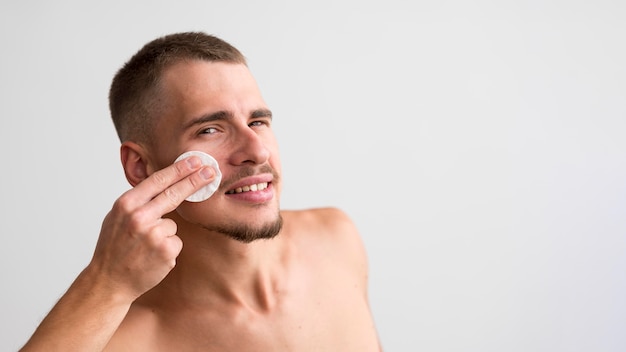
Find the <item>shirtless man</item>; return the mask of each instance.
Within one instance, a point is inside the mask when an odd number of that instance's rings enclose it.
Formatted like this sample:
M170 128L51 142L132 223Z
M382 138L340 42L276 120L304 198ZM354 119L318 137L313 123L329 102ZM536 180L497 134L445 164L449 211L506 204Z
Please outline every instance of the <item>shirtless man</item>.
M381 350L368 302L367 259L361 239L353 223L342 211L332 208L291 211L280 210L281 168L277 144L272 128L272 116L241 53L226 42L202 33L179 33L159 38L147 44L120 69L113 81L110 94L111 114L121 141L121 162L131 189L119 197L104 220L93 258L43 321L21 351L299 351L364 352ZM181 153L192 150L208 153L218 161L223 178L217 191L207 201L189 202L184 199L215 179L216 171L194 156L173 163Z

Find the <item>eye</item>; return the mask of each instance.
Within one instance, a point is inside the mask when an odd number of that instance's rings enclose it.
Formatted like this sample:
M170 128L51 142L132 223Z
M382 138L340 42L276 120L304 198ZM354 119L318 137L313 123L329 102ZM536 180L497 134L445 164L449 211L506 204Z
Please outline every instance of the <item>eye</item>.
M198 133L200 134L213 134L217 132L217 129L213 127L209 127L209 128L203 129Z
M250 127L257 127L268 126L270 125L269 120L256 120L258 121L254 121L249 124Z

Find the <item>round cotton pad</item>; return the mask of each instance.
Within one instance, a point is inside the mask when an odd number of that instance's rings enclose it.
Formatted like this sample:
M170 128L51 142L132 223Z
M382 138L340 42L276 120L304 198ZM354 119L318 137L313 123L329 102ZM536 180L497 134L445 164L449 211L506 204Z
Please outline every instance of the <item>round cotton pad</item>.
M221 181L222 175L217 162L212 156L206 153L199 151L189 151L180 155L175 161L175 162L183 159L190 156L196 156L200 158L203 165L211 166L214 170L216 175L214 180L210 183L197 191L186 199L187 201L194 202L200 202L206 200L212 196L219 186Z

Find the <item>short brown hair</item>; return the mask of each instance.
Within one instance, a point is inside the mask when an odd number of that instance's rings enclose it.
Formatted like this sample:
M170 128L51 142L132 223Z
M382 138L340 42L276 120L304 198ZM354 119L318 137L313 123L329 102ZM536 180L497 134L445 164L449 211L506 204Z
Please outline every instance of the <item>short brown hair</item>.
M153 117L159 108L158 84L164 70L174 64L186 60L199 60L219 62L226 62L247 65L245 58L239 50L223 40L211 35L201 32L181 32L160 37L146 44L122 66L113 78L109 93L109 108L119 139L123 142L130 139L146 142L151 134L154 124Z

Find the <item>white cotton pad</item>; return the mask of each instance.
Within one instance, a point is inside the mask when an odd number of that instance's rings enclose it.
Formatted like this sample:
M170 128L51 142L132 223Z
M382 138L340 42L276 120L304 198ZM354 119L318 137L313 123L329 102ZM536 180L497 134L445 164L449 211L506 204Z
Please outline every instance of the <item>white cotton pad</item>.
M189 151L180 155L175 161L175 162L183 159L193 155L199 157L201 160L203 165L211 166L214 170L216 175L214 180L210 183L197 191L186 199L187 201L194 202L200 202L206 200L212 196L219 186L222 178L222 175L217 162L212 156L206 153L199 151Z

